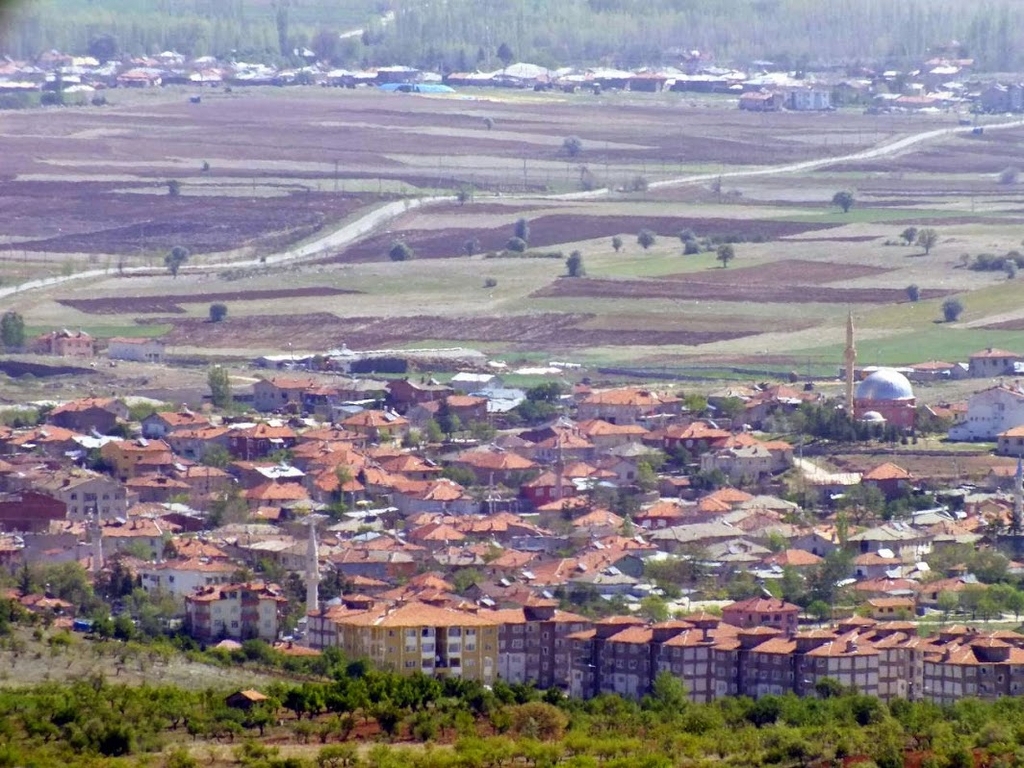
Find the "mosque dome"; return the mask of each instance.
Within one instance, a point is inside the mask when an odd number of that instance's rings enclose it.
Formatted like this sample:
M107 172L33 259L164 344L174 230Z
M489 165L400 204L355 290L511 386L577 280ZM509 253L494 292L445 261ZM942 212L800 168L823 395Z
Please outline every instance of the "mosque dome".
M911 384L905 376L893 368L879 368L868 376L857 385L855 393L855 399L865 401L888 401L909 400L915 398Z
M860 417L860 421L867 423L885 423L886 419L882 414L876 411L867 411Z

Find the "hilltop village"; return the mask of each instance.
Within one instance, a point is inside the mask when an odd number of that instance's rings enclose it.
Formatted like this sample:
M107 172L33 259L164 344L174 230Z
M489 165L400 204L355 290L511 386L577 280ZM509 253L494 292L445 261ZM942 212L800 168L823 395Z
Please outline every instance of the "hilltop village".
M599 386L576 370L524 389L505 384L501 365L480 365L440 378L411 373L377 379L313 370L312 359L271 358L251 389L233 388L225 369L211 368L208 403L193 409L99 396L21 408L0 432L0 557L12 584L6 598L62 627L107 632L112 617L132 619L133 633L185 633L204 645L233 648L257 638L288 654L309 655L331 648L397 672L536 685L584 698L610 692L637 699L651 692L659 673L670 672L697 702L734 694L809 693L826 677L878 697L949 701L1020 693L1024 678L1024 636L1013 629L1024 602L1020 576L1024 394L1013 381L1024 355L983 349L964 363L929 362L903 369L858 367L851 318L842 387L827 395L812 383L734 385L700 395L677 387ZM977 392L965 402L921 405L913 387L949 379L975 380ZM57 331L30 343L37 352L83 358L96 354L89 334ZM106 354L158 364L161 349L113 339ZM92 580L107 602L86 604L65 586L69 568ZM945 449L913 451L920 439Z

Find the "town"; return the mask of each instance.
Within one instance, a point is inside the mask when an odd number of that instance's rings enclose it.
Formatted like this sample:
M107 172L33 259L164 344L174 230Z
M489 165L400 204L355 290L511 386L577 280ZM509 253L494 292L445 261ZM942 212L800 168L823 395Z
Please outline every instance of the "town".
M1024 355L989 347L960 363L929 361L899 369L858 365L853 315L837 387L768 382L701 393L662 385L596 387L584 369L552 362L549 381L525 388L506 385L503 363L483 361L437 379L425 374L352 375L357 360L393 368L397 360L356 354L263 357L255 384L237 388L224 368L210 368L208 395L192 408L98 396L17 407L0 434L0 520L4 569L24 585L6 596L60 626L91 632L108 625L111 607L153 635L180 632L211 646L233 648L257 638L288 654L315 654L331 647L394 672L535 685L586 699L605 692L641 699L665 671L682 681L691 700L708 702L727 695L813 694L824 678L878 697L948 701L1018 694L1024 679L1024 635L1014 630L1024 594L1008 583L1021 570L1024 395L1016 380ZM131 360L160 366L164 351L156 339L111 339L101 353L89 333L58 330L25 343L47 358ZM987 471L952 477L940 459L908 471L897 453L860 472L835 468L842 444L906 445L907 457L975 458ZM90 606L28 574L72 566L106 589L108 602ZM951 380L976 386L961 402L920 405L913 388ZM133 616L124 601L133 593L148 608ZM972 451L913 450L919 441Z

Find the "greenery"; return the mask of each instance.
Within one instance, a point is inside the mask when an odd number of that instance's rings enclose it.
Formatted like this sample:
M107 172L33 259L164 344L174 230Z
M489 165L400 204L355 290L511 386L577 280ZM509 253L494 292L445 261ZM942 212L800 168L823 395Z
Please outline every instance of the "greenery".
M941 308L944 322L954 322L958 320L964 309L962 302L957 297L951 297L944 301Z
M905 290L907 297L911 302L915 302L919 301L920 297L920 289L918 285L914 284L909 284Z
M716 258L721 264L723 268L727 267L729 262L735 258L735 251L733 245L729 244L722 244L718 246L716 253Z
M212 303L209 308L209 318L211 322L221 322L228 316L228 306L222 303Z
M566 260L567 273L569 277L583 277L586 273L581 252L575 249Z
M641 229L637 236L637 243L645 250L649 249L656 242L656 236L650 229Z
M414 251L409 245L402 241L394 241L391 246L388 252L388 256L392 261L401 262L412 260L414 257Z
M618 253L622 249L623 245L623 240L621 236L616 235L611 238L611 244L615 252Z
M207 380L211 395L211 401L215 407L224 408L230 405L232 401L230 378L227 369L221 366L214 366L209 369Z
M571 158L576 158L583 152L583 144L580 138L573 136L563 139L563 151Z
M6 311L0 319L0 340L6 349L19 349L24 347L26 338L24 319L20 313L13 311Z
M840 208L843 213L848 213L854 203L854 197L852 193L848 191L840 191L835 193L832 199L832 204Z
M924 249L926 256L930 251L938 241L938 234L936 230L932 228L924 228L918 231L916 241L917 245Z
M188 261L190 255L188 249L180 245L173 247L171 251L165 256L164 261L168 270L175 279L182 265Z
M524 218L520 218L515 223L513 229L513 236L526 243L528 243L530 238L530 229L528 220Z

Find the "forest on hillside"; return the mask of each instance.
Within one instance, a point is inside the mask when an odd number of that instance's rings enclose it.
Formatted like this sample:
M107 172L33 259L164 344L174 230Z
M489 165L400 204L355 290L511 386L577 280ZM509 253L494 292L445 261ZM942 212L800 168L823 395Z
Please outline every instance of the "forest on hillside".
M787 68L855 65L912 67L931 54L950 54L976 58L979 70L1000 72L1021 69L1023 53L1017 43L1024 34L1024 4L1011 0L966 3L959 0L599 0L208 0L18 0L8 5L0 37L0 53L29 59L50 48L83 54L103 40L104 50L135 55L173 49L191 56L211 55L286 62L295 48L305 46L338 66L367 66L398 63L445 70L493 69L510 60L526 60L550 66L599 64L624 67L678 63L687 52L697 50L714 62L744 64L765 58ZM364 33L339 39L339 32L361 29ZM381 16L393 10L393 20Z

